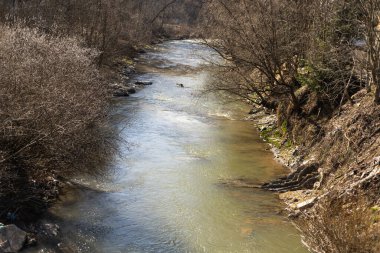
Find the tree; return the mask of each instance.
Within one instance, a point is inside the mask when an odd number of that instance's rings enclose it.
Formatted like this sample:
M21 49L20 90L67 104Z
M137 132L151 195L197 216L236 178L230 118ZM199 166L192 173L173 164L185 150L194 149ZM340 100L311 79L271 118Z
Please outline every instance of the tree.
M379 24L380 6L380 0L358 0L358 5L360 13L359 20L362 25L362 34L366 41L367 63L367 70L371 77L371 82L375 89L375 102L380 105L380 28Z
M240 82L230 83L229 87L223 86L219 89L228 90L249 99L253 102L271 108L276 107L273 103L273 98L287 100L292 104L295 110L300 110L300 104L295 93L300 84L297 80L298 69L302 63L309 45L309 37L308 33L311 22L310 15L305 11L311 4L307 2L289 0L285 1L267 0L241 0L232 2L224 0L209 0L205 10L206 14L204 19L207 35L212 34L212 40L207 42L229 62L228 66L229 72L233 72L240 77Z

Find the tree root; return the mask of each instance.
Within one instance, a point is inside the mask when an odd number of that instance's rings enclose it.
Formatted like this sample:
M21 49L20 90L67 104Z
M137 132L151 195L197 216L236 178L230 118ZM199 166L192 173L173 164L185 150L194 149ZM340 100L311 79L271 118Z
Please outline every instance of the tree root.
M318 172L318 164L314 163L303 165L298 168L298 169L287 176L274 181L269 183L263 184L261 188L266 190L278 192L282 192L298 190L307 189L312 189L315 183L320 180L320 175Z

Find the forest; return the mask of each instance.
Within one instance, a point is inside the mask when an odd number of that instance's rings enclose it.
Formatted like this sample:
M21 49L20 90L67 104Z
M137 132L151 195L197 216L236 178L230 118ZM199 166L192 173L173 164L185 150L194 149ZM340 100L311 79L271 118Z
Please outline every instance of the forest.
M261 188L283 194L291 192L288 202L297 199L311 200L306 196L298 197L308 191L315 197L307 210L291 210L291 216L297 216L294 222L304 236L309 249L316 252L368 253L379 252L380 207L380 0L312 0L308 1L288 0L72 0L1 0L0 8L0 221L6 224L15 224L24 229L37 220L59 199L65 181L80 174L103 175L102 169L115 151L118 137L110 125L109 119L112 109L112 94L111 83L121 82L123 68L152 46L167 41L193 39L213 50L222 60L214 63L213 81L204 89L204 93L229 93L235 100L248 104L254 121L266 115L275 115L275 121L272 125L260 128L261 137L287 159L299 159L293 165L288 176L263 184Z

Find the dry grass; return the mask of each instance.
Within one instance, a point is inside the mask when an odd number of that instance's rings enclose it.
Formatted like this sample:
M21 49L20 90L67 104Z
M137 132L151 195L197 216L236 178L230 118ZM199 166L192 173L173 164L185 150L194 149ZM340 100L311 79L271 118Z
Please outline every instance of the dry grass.
M364 89L353 97L354 104L347 103L342 108L341 114L333 116L323 127L326 134L317 143L307 150L310 157L317 157L321 164L321 169L326 177L322 190L328 193L314 210L303 217L299 225L305 234L309 244L319 252L356 253L374 253L380 252L380 225L379 221L380 213L370 208L379 205L380 184L378 176L359 184L358 183L376 170L373 160L380 152L379 123L379 105L374 104L372 94L367 94Z
M306 239L307 244L316 252L331 253L329 252L340 253L375 253L380 252L380 222L379 224L380 213L377 209L368 207L368 203L363 195L358 195L345 198L341 198L337 196L326 198L320 203L312 213L309 213L302 217L298 224L301 227Z
M102 82L94 65L98 52L94 50L82 47L78 40L71 38L58 38L49 36L32 29L19 27L11 28L4 26L0 26L0 169L0 216L3 217L9 213L14 213L20 216L29 212L30 208L39 210L55 196L57 188L52 176L72 173L93 167L90 165L99 163L103 155L98 155L107 142L103 126L108 101L106 87Z

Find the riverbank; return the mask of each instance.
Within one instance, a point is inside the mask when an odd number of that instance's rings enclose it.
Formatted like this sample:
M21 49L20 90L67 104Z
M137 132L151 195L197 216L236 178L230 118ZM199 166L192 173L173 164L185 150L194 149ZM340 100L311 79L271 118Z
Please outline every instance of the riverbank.
M337 252L341 249L345 252L379 252L380 248L378 241L380 234L380 200L379 196L380 180L380 107L373 102L373 94L368 94L366 90L362 90L352 97L353 104L347 103L342 107L341 111L329 119L322 122L319 137L309 132L307 127L296 136L302 138L303 145L295 146L286 139L286 127L278 125L275 115L262 112L257 113L250 117L257 123L263 139L269 143L276 159L290 169L290 175L263 185L262 188L281 193L280 198L286 203L289 216L304 235L304 241L314 252Z

